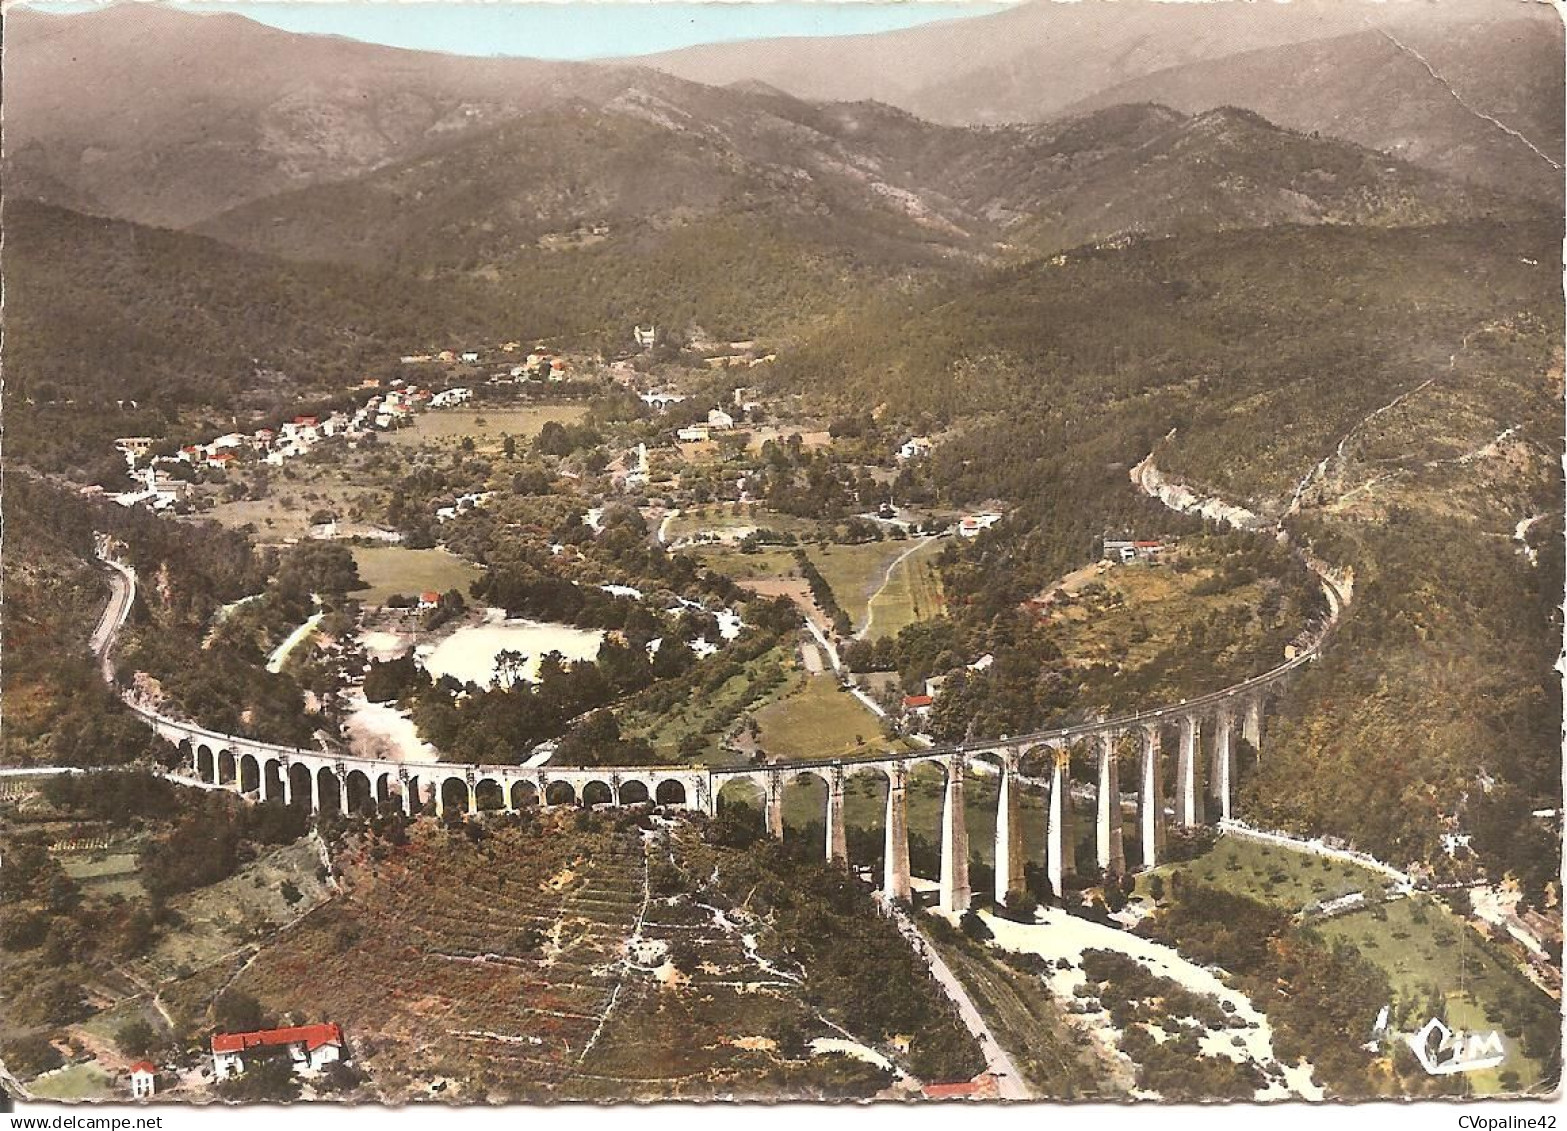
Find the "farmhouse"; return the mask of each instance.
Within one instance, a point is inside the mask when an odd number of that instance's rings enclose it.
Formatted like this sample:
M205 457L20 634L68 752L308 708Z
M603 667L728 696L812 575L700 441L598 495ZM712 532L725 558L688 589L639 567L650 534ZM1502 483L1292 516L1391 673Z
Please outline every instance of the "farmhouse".
M928 455L932 447L931 441L925 437L914 437L905 441L897 452L897 457L900 461L907 462Z
M328 1064L342 1059L344 1042L340 1026L334 1022L233 1034L215 1034L211 1040L215 1078L223 1079L238 1075L245 1071L247 1058L260 1050L285 1049L296 1072L317 1072Z
M426 611L436 608L439 604L440 598L440 594L435 591L425 591L420 594L418 606L419 610Z

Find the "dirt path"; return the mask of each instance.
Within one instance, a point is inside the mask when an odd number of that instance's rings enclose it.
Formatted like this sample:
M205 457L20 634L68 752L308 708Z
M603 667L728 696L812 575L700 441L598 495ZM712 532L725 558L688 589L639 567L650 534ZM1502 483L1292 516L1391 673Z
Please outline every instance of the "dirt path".
M884 570L880 585L867 601L867 615L865 623L855 634L855 639L861 640L866 638L874 622L876 603L890 583L893 573L904 561L930 543L936 540L936 536L930 536L919 540L892 560Z

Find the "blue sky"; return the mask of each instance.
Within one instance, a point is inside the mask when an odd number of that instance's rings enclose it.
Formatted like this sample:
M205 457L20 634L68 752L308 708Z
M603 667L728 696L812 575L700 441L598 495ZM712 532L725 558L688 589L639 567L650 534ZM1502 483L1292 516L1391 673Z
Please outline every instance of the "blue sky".
M231 11L272 26L295 32L336 35L393 46L468 55L502 55L560 59L604 58L646 54L695 44L788 36L830 36L883 31L998 12L1011 5L981 0L820 0L736 3L666 0L631 2L580 2L526 3L432 0L410 3L387 0L197 0L168 6L201 11ZM86 0L29 3L29 7L55 12L78 12L101 6Z

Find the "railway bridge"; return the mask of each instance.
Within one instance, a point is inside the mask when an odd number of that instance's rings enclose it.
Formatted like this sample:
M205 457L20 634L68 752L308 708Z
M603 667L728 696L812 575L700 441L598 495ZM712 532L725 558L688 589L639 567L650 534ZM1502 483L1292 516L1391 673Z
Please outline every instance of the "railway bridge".
M1318 657L1337 623L1343 602L1339 584L1314 560L1330 610L1311 642L1294 657L1264 673L1210 694L1172 704L1022 735L862 756L721 769L689 766L576 767L425 763L333 755L221 733L153 711L122 691L129 708L164 739L180 748L182 765L199 781L261 801L365 815L393 803L410 816L424 813L514 811L528 807L657 805L716 815L722 798L743 792L759 801L767 835L784 836L784 790L793 782L813 779L825 787L824 857L849 863L845 809L846 783L864 774L884 782L886 790L882 890L894 899L911 896L908 805L909 783L916 773L941 776L939 906L948 911L966 910L971 902L965 784L971 770L998 777L994 856L997 903L1024 889L1024 790L1042 788L1047 800L1043 861L1055 892L1078 870L1072 799L1072 763L1092 766L1095 807L1094 863L1108 874L1128 871L1125 810L1133 809L1139 868L1154 866L1163 856L1167 825L1190 827L1234 818L1238 741L1260 752L1267 706L1294 673ZM95 638L107 678L114 678L106 655L134 593L135 573L105 552L104 559L120 578ZM1167 763L1173 759L1173 796L1166 799ZM1123 762L1134 787L1123 790Z

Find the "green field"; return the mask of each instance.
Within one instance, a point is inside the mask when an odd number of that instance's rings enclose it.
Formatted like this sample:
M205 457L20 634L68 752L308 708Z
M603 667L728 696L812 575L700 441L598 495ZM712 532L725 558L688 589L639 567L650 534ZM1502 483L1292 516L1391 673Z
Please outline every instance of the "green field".
M1501 1069L1466 1075L1469 1082L1481 1095L1501 1091L1500 1071L1517 1072L1521 1089L1540 1081L1541 1065L1523 1055L1517 1041L1505 1032L1512 1006L1530 1001L1553 1017L1559 1008L1442 903L1429 895L1415 894L1331 918L1308 921L1308 928L1328 940L1352 943L1365 958L1386 971L1397 999L1410 1000L1432 991L1444 998L1447 1022L1456 1028L1503 1029L1509 1058ZM1357 866L1289 849L1226 836L1200 857L1138 875L1136 892L1148 901L1148 878L1179 871L1185 877L1295 911L1356 891L1375 897L1387 885L1382 876Z
M808 551L811 559L826 580L833 593L857 630L865 625L870 600L882 586L889 565L911 547L909 541L884 541L850 545L813 546Z
M1501 1030L1508 1057L1500 1068L1466 1074L1466 1080L1480 1095L1501 1091L1500 1073L1508 1070L1518 1075L1518 1088L1527 1089L1542 1080L1542 1066L1525 1056L1509 1025L1522 1023L1518 1003L1530 1003L1554 1019L1560 1007L1489 947L1475 930L1432 896L1416 895L1319 923L1316 928L1324 938L1352 943L1364 957L1385 970L1397 995L1409 998L1433 989L1444 999L1447 1023L1456 1029Z
M146 955L128 964L146 981L157 983L189 974L234 953L245 944L273 937L279 927L326 899L330 892L316 874L320 863L316 841L303 838L263 855L227 879L174 898L171 905L180 917L180 929L163 935ZM292 904L284 893L285 881L299 892Z
M439 409L419 413L411 425L386 434L389 443L401 447L411 447L426 444L455 445L465 437L471 437L478 452L500 452L507 434L524 441L536 436L547 422L577 424L587 415L588 409L585 404L546 404L515 408Z
M867 638L874 639L895 635L908 625L940 616L944 609L940 579L932 561L945 545L944 540L932 539L921 545L892 568L884 584L868 602L868 623L861 626Z
M671 541L701 532L721 533L752 527L800 535L810 535L816 531L818 524L813 521L775 512L758 503L728 503L701 506L684 509L670 521L666 537Z
M742 583L750 581L778 579L799 572L792 549L778 548L767 548L751 554L745 554L732 547L705 546L681 551L695 558L704 566Z
M29 1093L41 1099L64 1101L99 1100L114 1098L122 1089L117 1088L115 1079L94 1063L86 1062L63 1067L28 1084ZM128 1086L122 1091L128 1098Z
M1210 851L1196 858L1144 872L1137 877L1137 893L1147 898L1149 879L1158 874L1168 883L1171 872L1179 872L1185 877L1299 913L1311 904L1325 902L1356 891L1370 895L1380 892L1387 885L1384 877L1356 865L1282 847L1265 845L1239 837L1221 836Z
M138 874L138 857L136 852L118 852L74 854L61 854L59 858L64 871L81 885L84 894L99 899L107 899L117 894L131 899L140 896L142 891Z
M760 745L770 757L777 759L821 759L884 751L893 745L882 736L881 722L868 708L839 684L836 677L827 673L806 677L788 694L756 712L754 717L760 728Z
M793 644L784 644L773 648L745 664L741 672L720 685L666 711L656 713L626 709L618 711L622 733L628 737L644 737L653 745L662 763L691 762L704 765L734 765L739 758L725 746L725 738L749 705L769 692L757 686L759 676L765 671L792 673L795 664ZM692 733L705 739L704 750L693 758L680 752L681 742Z
M467 595L469 583L482 575L480 568L440 548L410 549L398 546L354 546L352 551L365 587L353 594L366 604L381 604L392 594L415 595L425 591L445 592L453 587Z

